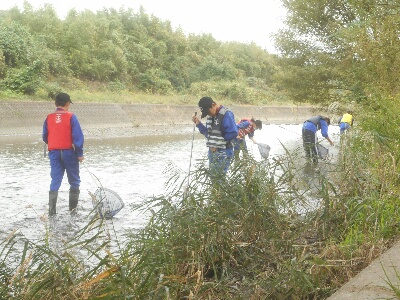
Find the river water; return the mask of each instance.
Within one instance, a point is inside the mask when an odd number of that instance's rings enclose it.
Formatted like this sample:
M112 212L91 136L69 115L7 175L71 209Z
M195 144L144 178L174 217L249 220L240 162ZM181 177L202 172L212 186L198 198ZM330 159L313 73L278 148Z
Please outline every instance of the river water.
M196 167L196 163L206 159L207 150L204 137L196 130L194 134L192 125L182 129L178 135L166 135L116 138L112 139L87 139L85 143L85 161L81 166L81 192L79 206L79 217L84 218L88 215L92 208L92 202L88 192L95 192L100 182L103 187L113 190L124 200L125 206L113 219L113 225L118 233L122 233L127 230L139 228L146 222L147 216L132 211L131 207L149 197L165 193L165 184L170 175L163 172L172 166L184 175L189 173L190 158L192 153L192 170ZM15 230L31 240L42 240L46 230L48 206L48 192L50 180L50 168L48 158L43 155L43 143L39 138L35 141L0 142L0 208L2 215L0 222L0 240ZM290 151L302 149L301 134L301 125L264 125L263 129L255 132L255 140L260 143L268 144L271 148L269 160L285 153L284 147ZM68 217L68 194L69 186L65 175L59 194L57 208L59 219ZM330 126L329 133L336 145L328 148L332 157L337 156L339 140L337 126ZM262 160L257 146L248 140L249 153L253 154L256 160ZM328 147L328 143L324 140L323 144Z

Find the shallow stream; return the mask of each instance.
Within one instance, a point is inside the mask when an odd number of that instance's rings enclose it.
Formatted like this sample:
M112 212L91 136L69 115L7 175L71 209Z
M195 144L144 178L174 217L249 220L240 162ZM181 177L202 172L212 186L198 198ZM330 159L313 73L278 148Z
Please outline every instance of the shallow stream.
M172 165L181 170L182 174L189 173L190 157L192 151L192 171L196 166L196 162L206 158L207 150L203 136L196 130L194 134L193 146L192 150L193 127L187 126L177 135L147 136L106 139L87 139L85 143L85 161L81 166L81 192L79 206L79 217L84 218L92 209L92 202L88 192L95 192L100 181L102 186L117 192L126 205L113 219L113 224L117 233L122 233L126 230L140 228L146 221L148 217L133 212L130 207L135 204L140 203L146 198L164 193L165 184L170 175L163 172ZM0 142L0 208L2 215L0 222L0 240L14 230L18 231L30 240L42 240L46 230L48 206L48 192L50 180L50 168L48 158L43 155L43 143L39 140L32 142L4 142ZM257 142L267 144L271 147L269 160L285 153L284 147L288 150L302 149L301 132L301 125L264 125L263 129L256 132L254 137ZM68 195L69 185L65 176L59 192L59 198L57 206L58 215L60 219L68 217ZM336 145L329 148L331 157L338 156L338 126L329 126L330 135ZM248 140L249 152L258 160L262 160L257 146ZM328 142L324 140L323 144L328 147ZM95 175L96 181L91 174Z

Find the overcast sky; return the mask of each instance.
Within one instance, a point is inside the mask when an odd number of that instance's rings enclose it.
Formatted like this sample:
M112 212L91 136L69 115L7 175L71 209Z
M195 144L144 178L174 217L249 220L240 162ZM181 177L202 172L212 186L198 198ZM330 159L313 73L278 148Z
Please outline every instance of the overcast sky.
M285 12L279 0L195 0L91 0L28 0L35 10L43 6L44 3L52 4L60 18L64 18L69 10L73 8L79 11L86 9L94 11L112 7L118 9L122 7L125 9L132 8L136 13L142 5L147 14L155 16L163 20L169 20L174 28L181 27L185 34L194 33L194 34L209 33L218 40L223 41L234 41L248 43L253 42L272 53L276 52L270 35L283 26L282 22ZM0 9L8 9L14 6L22 7L24 0L0 0Z

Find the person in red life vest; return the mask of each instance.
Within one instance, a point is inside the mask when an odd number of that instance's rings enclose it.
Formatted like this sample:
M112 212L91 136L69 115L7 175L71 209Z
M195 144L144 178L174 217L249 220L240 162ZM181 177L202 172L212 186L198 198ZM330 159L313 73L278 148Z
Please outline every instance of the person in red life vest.
M257 143L254 138L254 131L257 130L261 130L262 128L262 124L261 120L256 120L253 118L249 119L247 118L243 118L237 123L238 131L238 135L234 143L234 154L235 162L238 162L240 158L240 151L244 151L243 152L244 157L246 157L248 153L245 138L246 134L254 144L258 144Z
M49 195L49 216L54 216L56 213L56 206L58 193L65 171L70 185L69 196L69 210L74 213L77 207L80 190L79 191L80 184L79 163L84 160L83 152L84 136L79 122L75 114L68 111L72 102L69 95L65 93L59 93L55 99L56 111L48 115L43 126L42 139L48 146L48 153L50 161L51 173L51 179Z

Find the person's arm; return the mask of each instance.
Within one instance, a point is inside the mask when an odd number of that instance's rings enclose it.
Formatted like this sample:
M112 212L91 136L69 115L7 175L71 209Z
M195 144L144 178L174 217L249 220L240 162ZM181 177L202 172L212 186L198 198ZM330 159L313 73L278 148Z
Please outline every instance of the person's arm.
M229 141L235 139L238 135L238 128L236 123L235 122L234 116L232 112L230 111L228 111L225 113L225 117L223 118L222 125L223 136L226 141Z
M195 114L192 118L192 120L195 124L201 134L203 134L207 139L208 137L208 131L205 125L203 125L199 119Z
M197 125L196 123L196 127L200 130L198 131L205 136L207 139L208 137L208 131L205 125L200 122Z
M328 142L329 142L331 146L334 146L334 143L333 142L329 137L328 135L327 137L325 137Z
M256 140L254 138L254 130L252 133L251 131L248 135L249 139L255 144L257 144Z
M256 139L255 141L254 137L250 137L249 135L249 139L255 144L257 144Z
M238 122L237 127L240 129L246 128L251 125L250 122L246 121L244 121L239 123Z
M42 133L42 139L47 145L48 143L48 132L47 121L47 117L45 121L44 121Z
M329 138L328 131L328 125L325 120L321 120L320 122L321 128L321 133L322 135L330 144L332 146L334 145L333 141Z
M83 154L84 136L79 122L75 114L71 118L71 122L72 138L75 151L79 161L83 161Z
M242 122L237 123L237 125L236 125L238 129L238 137L237 135L236 139L244 139L245 137L245 135L240 135L244 133L242 132L241 134L240 130L243 129L244 129L251 125L250 122L246 121L242 121Z

